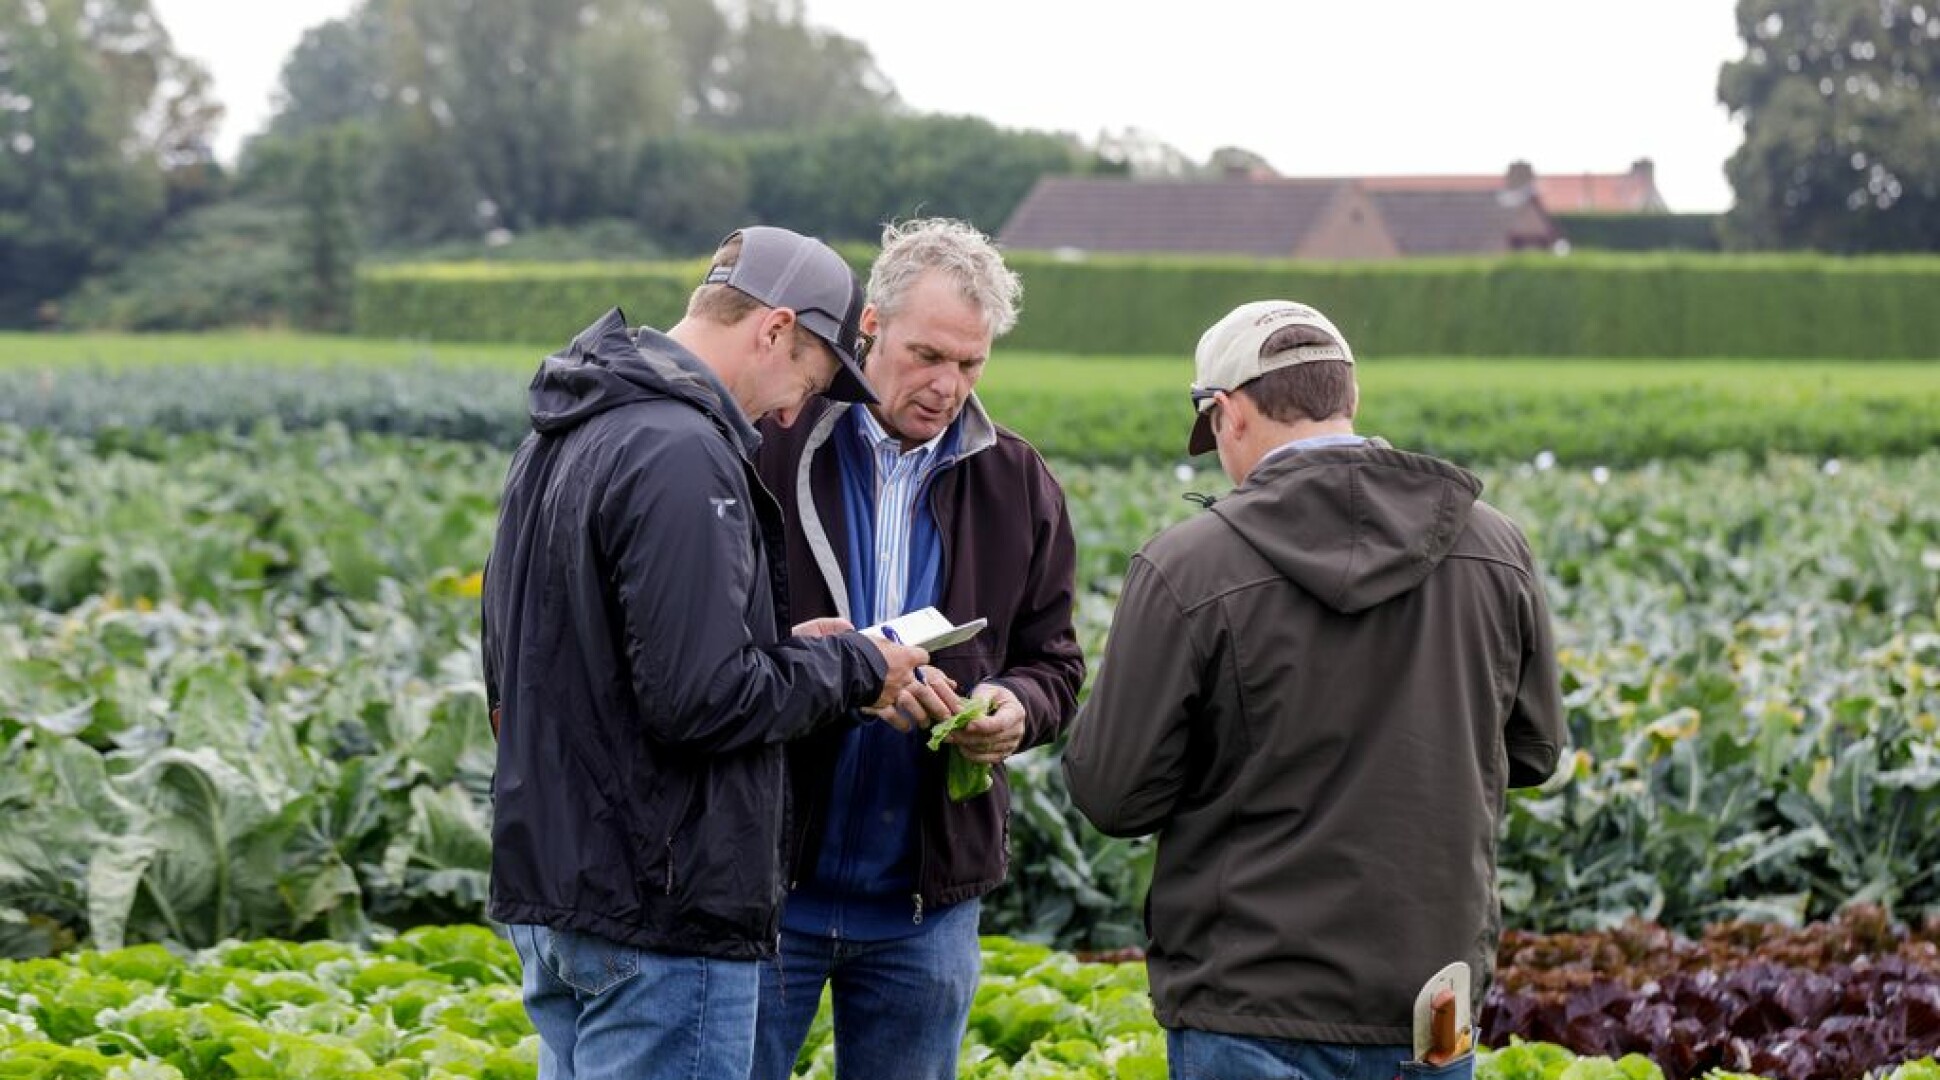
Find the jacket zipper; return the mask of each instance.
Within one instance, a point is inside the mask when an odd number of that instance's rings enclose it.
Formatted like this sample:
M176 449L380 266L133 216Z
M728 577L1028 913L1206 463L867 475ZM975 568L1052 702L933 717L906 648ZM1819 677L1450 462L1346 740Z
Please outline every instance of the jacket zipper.
M792 794L792 786L794 782L791 765L784 773L784 783L791 786L791 811L797 814L792 826L795 842L788 865L788 890L792 892L798 889L800 876L805 864L812 867L813 861L808 858L811 835L811 824L823 812L827 799L816 801L821 792L811 790L806 798L799 800L804 806L795 806ZM832 797L832 780L829 796ZM819 857L819 849L815 854Z
M939 603L950 591L950 546L948 534L944 528L939 506L940 493L936 478L955 468L963 459L959 456L939 466L936 475L932 476L926 492L933 523L937 525L939 556L937 599ZM912 925L921 926L924 919L924 904L922 892L929 846L928 830L920 812L917 819L917 835L918 857L916 880L916 891L912 893Z
M938 492L937 477L955 468L959 459L952 459L939 466L927 485L927 495L932 522L938 525L937 534L939 552L938 569L938 587L936 591L936 598L939 604L949 592L950 546L944 530L940 527L942 519L938 507Z
M670 834L666 839L666 882L665 889L666 895L673 896L675 884L673 838Z

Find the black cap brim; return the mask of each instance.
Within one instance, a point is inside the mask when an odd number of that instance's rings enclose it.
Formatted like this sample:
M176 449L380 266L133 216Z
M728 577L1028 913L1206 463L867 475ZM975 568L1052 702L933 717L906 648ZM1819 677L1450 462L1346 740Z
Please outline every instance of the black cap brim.
M1198 414L1193 425L1188 444L1188 455L1196 456L1212 451L1217 447L1211 424L1211 409Z
M832 401L866 404L879 404L878 399L853 360L843 356L840 350L831 346L839 361L837 372L829 387L823 391L822 396Z

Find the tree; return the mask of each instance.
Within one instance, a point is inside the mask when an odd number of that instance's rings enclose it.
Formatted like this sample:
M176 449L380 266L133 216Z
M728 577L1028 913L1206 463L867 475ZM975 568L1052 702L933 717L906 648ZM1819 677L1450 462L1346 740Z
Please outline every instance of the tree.
M381 105L382 24L368 6L349 17L327 22L307 30L282 67L276 99L277 109L269 129L272 135L293 137L376 118Z
M994 234L1041 175L1108 168L1069 137L1034 131L1007 131L979 118L928 115L869 119L835 127L761 139L751 157L752 179L750 207L759 220L781 222L830 239L875 240L885 220L920 215L945 215L964 219Z
M1246 148L1234 146L1223 146L1214 150L1209 156L1205 171L1215 177L1256 179L1276 177L1280 175L1265 157Z
M673 251L694 254L710 252L729 231L745 223L748 217L752 175L744 140L703 132L652 140L641 151L634 171L632 216L661 244Z
M301 185L303 224L299 246L301 283L299 291L306 325L314 329L339 330L348 329L356 261L356 237L349 197L355 130L335 129L308 135Z
M748 0L745 20L727 40L721 54L702 68L710 73L702 98L695 103L708 126L732 132L777 132L806 130L890 113L896 105L896 93L876 66L866 45L836 33L812 28L805 22L798 0Z
M1136 128L1127 128L1119 132L1101 131L1096 140L1098 156L1122 172L1138 178L1189 179L1200 176L1203 170L1183 152L1149 132Z
M1808 248L1836 252L1940 249L1940 12L1915 0L1739 0L1737 18L1747 55L1722 67L1718 97L1745 124L1745 141L1726 164L1737 202L1726 218L1726 240L1738 247Z
M50 317L53 302L90 270L112 264L126 251L143 243L170 209L172 186L208 182L210 134L221 112L209 97L207 76L200 67L174 54L169 37L144 0L14 0L0 7L0 322L18 324Z
M302 233L301 207L231 195L213 204L173 217L161 233L111 272L92 275L62 299L61 324L71 328L128 331L202 331L227 327L291 325L301 310L302 267L295 246Z
M355 125L369 132L368 186L362 197L373 242L390 246L473 236L501 228L516 232L620 216L674 225L666 240L683 248L742 201L745 167L713 143L684 141L703 133L796 130L885 112L895 100L860 43L805 26L797 3L750 0L733 19L711 0L363 0L346 18L309 32L283 70L281 102L268 139L253 142L248 159L275 160L269 142L339 125ZM725 188L697 194L674 191L686 162L705 167L691 184L721 182ZM694 206L702 220L670 219L683 206Z
M244 159L281 175L292 152L277 145L341 126L362 130L368 155L358 202L373 239L388 246L478 236L499 228L520 230L615 215L631 202L626 179L643 144L673 131L679 121L682 88L669 48L669 22L653 3L608 0L362 0L348 16L311 30L283 68L277 113L266 135L251 142ZM696 0L666 0L675 8Z

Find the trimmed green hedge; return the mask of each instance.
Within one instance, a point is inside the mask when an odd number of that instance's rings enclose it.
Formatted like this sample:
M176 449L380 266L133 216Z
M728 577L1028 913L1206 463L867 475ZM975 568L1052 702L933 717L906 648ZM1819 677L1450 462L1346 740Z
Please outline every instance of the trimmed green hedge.
M1720 225L1724 215L1715 213L1559 213L1552 216L1571 245L1578 251L1698 251L1715 252L1721 249Z
M1189 354L1203 328L1240 302L1277 296L1306 300L1331 313L1363 355L1603 357L1940 358L1940 257L1845 259L1815 256L1622 255L1610 254L1348 264L1096 257L1073 261L1026 253L1010 257L1025 281L1025 312L1005 348L1091 354ZM607 308L619 303L633 321L664 326L676 319L703 268L691 263L396 266L366 272L359 281L355 331L364 336L559 344Z
M360 337L443 341L539 344L552 348L563 344L612 306L623 308L631 324L667 328L677 321L709 265L706 259L647 262L529 262L497 261L402 263L371 266L360 272L353 305L353 332ZM875 247L844 242L834 247L865 280Z
M630 323L667 327L677 320L706 267L705 261L654 263L473 263L417 264L377 267L360 272L353 307L353 331L361 337L408 338L449 341L516 342L559 347L612 306L623 307Z
M1105 261L1025 263L1026 309L1010 347L1060 351L1188 355L1205 327L1242 301L1277 296L1303 300L1328 311L1363 356L1869 358L1940 358L1940 259L1762 258L1602 255L1368 264L1275 264Z

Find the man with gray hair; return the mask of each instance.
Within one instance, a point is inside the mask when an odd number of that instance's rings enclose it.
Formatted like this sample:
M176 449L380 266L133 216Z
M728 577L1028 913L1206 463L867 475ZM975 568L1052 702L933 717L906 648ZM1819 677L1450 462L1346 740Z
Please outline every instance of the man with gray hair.
M878 404L812 403L794 428L766 427L758 467L786 511L789 597L794 618L837 615L863 627L933 605L954 623L988 620L978 637L937 651L923 681L899 698L900 717L920 728L953 716L972 697L989 702L989 713L949 736L950 745L932 753L923 734L857 719L790 745L793 809L780 961L763 964L755 1079L780 1080L790 1074L827 984L833 995L837 1076L854 1080L952 1078L978 981L980 897L1006 877L1009 792L1002 765L1009 755L1056 739L1072 715L1085 668L1073 628L1075 546L1062 491L1033 447L993 423L974 392L995 340L1013 325L1020 284L987 237L962 222L934 218L889 226L872 269L861 325L868 346L864 368ZM987 792L953 799L945 774L952 754L995 774Z
M1065 751L1063 768L1074 804L1108 836L1159 835L1146 910L1150 983L1173 1077L1466 1077L1474 1067L1463 1024L1486 984L1461 964L1491 971L1500 921L1493 887L1497 836L1507 787L1540 784L1554 769L1566 734L1552 634L1541 578L1519 528L1480 499L1481 481L1457 466L1357 435L1354 353L1328 317L1306 304L1277 300L1243 304L1206 331L1197 348L1191 454L1215 450L1235 489L1205 512L1154 537L1130 562L1099 674Z

